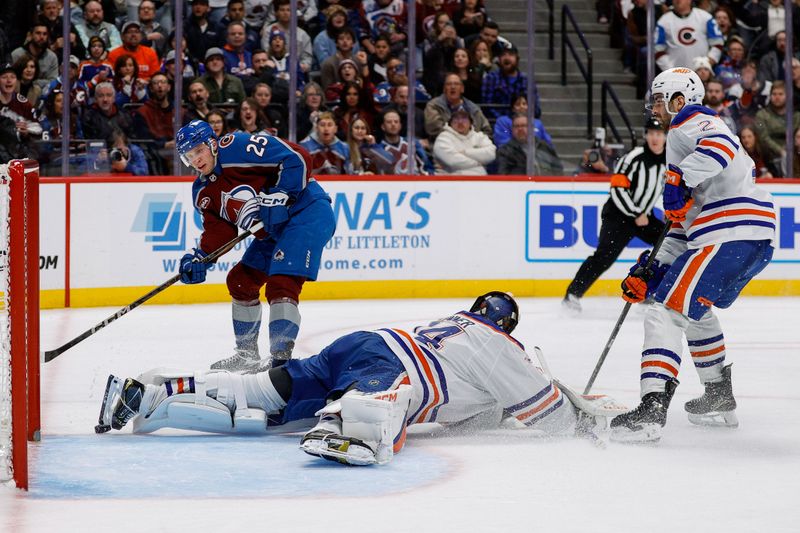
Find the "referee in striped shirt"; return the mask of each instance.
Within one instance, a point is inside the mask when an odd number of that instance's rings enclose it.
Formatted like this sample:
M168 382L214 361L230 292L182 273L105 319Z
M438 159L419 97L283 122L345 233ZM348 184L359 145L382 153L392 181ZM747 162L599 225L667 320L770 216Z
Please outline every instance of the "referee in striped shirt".
M656 117L650 117L645 124L645 145L632 150L618 162L610 181L611 188L610 197L602 209L602 221L596 251L583 262L567 290L563 303L564 307L573 312L581 311L580 299L596 280L611 266L631 240L636 236L653 246L662 232L664 223L652 214L653 206L661 195L666 161L665 151L666 135L663 125Z

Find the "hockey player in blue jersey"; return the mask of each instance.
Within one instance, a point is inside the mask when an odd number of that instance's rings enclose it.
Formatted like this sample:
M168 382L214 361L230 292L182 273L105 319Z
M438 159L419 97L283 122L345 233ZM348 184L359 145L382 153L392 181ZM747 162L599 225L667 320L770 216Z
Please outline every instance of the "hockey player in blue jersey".
M204 282L209 264L198 261L236 236L238 228L247 229L259 219L264 225L238 264L229 273L226 281L232 300L232 319L236 345L234 355L213 364L211 368L235 371L253 371L271 365L278 366L290 359L300 325L299 298L304 282L317 278L323 248L335 231L335 222L330 198L310 174L311 167L308 152L300 146L267 134L231 133L218 139L206 122L194 120L180 129L176 136L176 145L184 163L196 169L200 174L193 184L194 207L202 214L203 230L198 246L180 259L181 282L192 284ZM265 294L269 307L270 358L261 359L257 347L262 314L259 292L266 285Z
M652 82L651 97L655 112L666 112L672 116L666 147L667 167L663 197L665 213L672 224L651 268L645 269L647 255L643 255L623 282L623 297L630 302L640 302L651 294L655 302L646 311L644 345L641 360L641 404L634 410L612 420L612 440L636 442L659 440L666 421L667 410L676 387L685 334L694 366L705 387L705 394L684 404L691 423L737 427L736 402L732 392L731 365L726 365L726 347L720 324L712 309L730 307L747 283L767 266L772 258L776 216L771 194L755 185L755 166L739 140L714 111L701 105L705 92L700 77L688 68L673 68L660 73Z
M530 428L545 436L580 436L595 439L607 429L607 419L625 409L606 396L583 397L549 376L539 348L529 355L512 333L520 317L517 304L511 295L495 291L479 296L470 308L412 329L384 328L374 331L357 331L340 337L315 356L293 359L280 367L252 375L240 375L225 371L187 372L154 369L134 379L109 376L96 432L100 433L121 428L131 420L134 433L148 433L166 427L223 433L265 434L269 429L286 432L308 429L300 441L302 450L312 455L352 465L384 464L404 446L407 425L434 422L449 427L466 424L471 428L496 427L505 414L505 427Z

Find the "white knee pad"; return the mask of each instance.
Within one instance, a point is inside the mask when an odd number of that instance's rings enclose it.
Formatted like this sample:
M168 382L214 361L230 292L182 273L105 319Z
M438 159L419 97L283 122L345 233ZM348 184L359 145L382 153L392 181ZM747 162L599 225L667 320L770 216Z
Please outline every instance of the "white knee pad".
M225 371L200 371L193 373L156 370L140 375L147 387L162 386L165 381L169 379L193 377L195 385L195 392L175 394L166 398L151 409L149 413L143 413L134 419L133 428L134 433L148 433L166 427L217 433L266 433L266 412L260 409L248 408L242 376ZM209 391L214 397L208 396Z

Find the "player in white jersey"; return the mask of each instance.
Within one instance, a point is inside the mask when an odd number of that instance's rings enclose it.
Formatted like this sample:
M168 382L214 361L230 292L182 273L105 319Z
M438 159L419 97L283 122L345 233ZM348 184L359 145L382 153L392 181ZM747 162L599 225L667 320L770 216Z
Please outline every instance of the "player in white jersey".
M685 333L693 363L705 388L705 395L685 404L691 422L706 425L737 426L730 365L725 365L726 351L723 333L711 307L727 308L734 302L745 285L770 262L773 252L776 215L771 195L755 185L755 166L737 138L714 111L701 105L704 95L703 85L696 73L686 68L673 68L658 75L652 82L651 97L655 112L666 111L672 118L667 141L667 167L663 197L665 213L673 224L651 268L645 270L647 255L642 256L622 285L624 299L637 303L652 295L655 302L646 312L644 348L642 353L640 378L642 402L638 408L612 420L612 440L631 441L654 441L660 438L669 404L676 387Z
M655 43L655 51L656 63L661 70L665 70L675 67L684 67L691 66L695 57L708 57L712 64L718 63L723 52L724 39L713 16L709 13L699 8L692 8L692 0L673 0L673 10L667 13L657 20Z
M463 311L408 331L390 327L373 332L358 331L340 338L313 357L291 360L281 367L248 376L223 371L171 373L158 370L123 381L110 375L97 432L120 429L133 418L133 432L149 432L164 427L231 433L266 431L268 426L280 426L304 420L316 425L302 437L301 447L306 453L349 464L386 464L404 444L407 425L428 422L450 425L478 419L498 424L503 414L518 427L531 427L546 435L584 435L594 438L606 428L607 417L625 410L606 397L583 398L551 378L529 358L522 345L510 335L518 321L518 307L511 295L493 291L478 298L469 311Z

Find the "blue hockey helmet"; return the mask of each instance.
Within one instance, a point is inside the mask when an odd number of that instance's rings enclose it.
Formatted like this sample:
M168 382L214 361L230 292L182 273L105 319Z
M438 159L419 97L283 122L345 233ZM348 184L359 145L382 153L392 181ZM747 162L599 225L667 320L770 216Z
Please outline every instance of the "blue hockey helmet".
M509 334L513 331L517 324L519 319L519 314L518 305L510 294L498 291L492 291L478 297L470 309L471 312L484 317L496 324L504 331Z
M216 157L216 143L212 143L211 140L217 140L217 137L208 123L200 120L193 120L179 129L176 135L176 147L184 164L191 166L190 162L186 156L192 149L201 144L207 144Z

